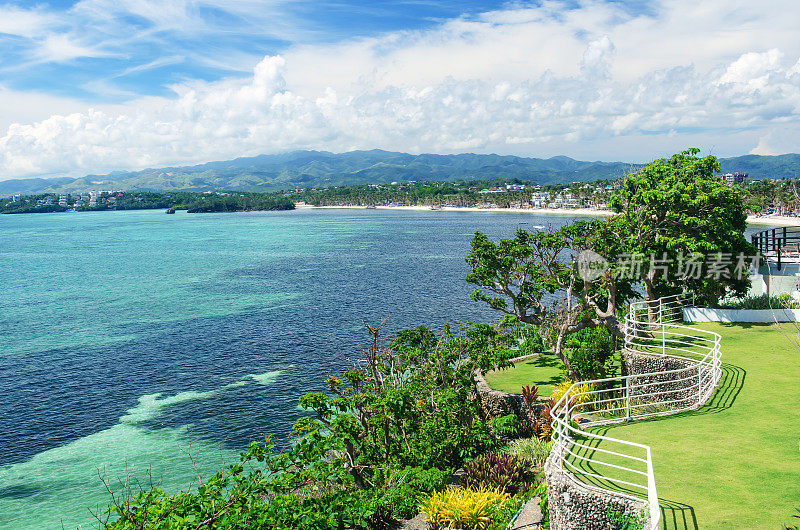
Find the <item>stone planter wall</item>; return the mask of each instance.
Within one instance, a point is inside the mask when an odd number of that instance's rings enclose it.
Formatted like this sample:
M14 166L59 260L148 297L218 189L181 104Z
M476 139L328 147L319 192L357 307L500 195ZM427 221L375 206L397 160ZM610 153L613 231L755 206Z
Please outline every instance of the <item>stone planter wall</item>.
M480 371L475 373L476 383L476 396L485 420L497 418L514 413L523 425L529 425L539 411L547 405L541 400L535 404L533 414L528 409L521 394L508 393L497 390L491 388ZM520 361L531 357L530 355L514 359L512 361Z
M667 356L651 355L625 350L623 355L629 375L638 376L631 379L630 396L639 399L643 402L654 401L676 401L669 406L674 409L678 408L689 407L696 404L698 390L697 385L698 381L696 363L689 360ZM677 374L648 375L652 373L681 369L687 369ZM646 396L656 392L661 393L657 396Z
M590 486L577 481L572 475L559 467L557 458L552 455L547 460L544 468L548 491L549 513L551 528L562 530L612 530L619 527L611 523L607 512L608 508L623 515L638 517L645 522L644 528L649 528L649 516L647 510L647 502L643 499L619 493L615 493Z

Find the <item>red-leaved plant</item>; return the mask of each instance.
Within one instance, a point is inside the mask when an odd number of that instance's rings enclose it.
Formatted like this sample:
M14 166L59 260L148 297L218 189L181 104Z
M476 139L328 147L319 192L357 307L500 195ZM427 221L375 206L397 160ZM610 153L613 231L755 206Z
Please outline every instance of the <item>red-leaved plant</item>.
M536 401L539 395L539 391L538 386L534 385L532 386L526 385L522 387L522 392L523 398L530 412L533 412L533 405Z

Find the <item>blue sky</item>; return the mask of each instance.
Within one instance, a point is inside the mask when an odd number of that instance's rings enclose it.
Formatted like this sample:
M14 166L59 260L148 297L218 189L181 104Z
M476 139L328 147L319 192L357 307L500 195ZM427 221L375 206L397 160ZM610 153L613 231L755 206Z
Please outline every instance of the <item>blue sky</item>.
M111 10L105 2L57 2L31 3L32 12L58 19L51 27L69 33L72 43L92 50L88 55L51 61L37 55L42 52L41 39L0 33L0 45L3 49L0 82L15 90L44 92L96 102L117 102L141 95L168 96L171 92L169 85L191 79L211 81L226 77L239 70L250 73L254 64L266 55L273 55L299 44L323 44L405 30L419 30L432 27L448 19L467 16L504 7L502 2L416 0L371 2L345 0L329 1L302 1L246 4L234 8L235 2L202 3L164 2L165 6L171 4L183 17L163 20L158 14L160 3L153 2L154 14L145 7L138 12L132 9ZM92 14L101 9L114 18L110 21ZM25 4L5 4L22 8Z
M82 0L78 2L0 2L0 178L70 175L190 163L299 149L349 150L379 148L415 152L492 152L530 156L566 155L584 159L645 161L692 145L719 156L794 152L800 133L800 40L796 38L800 15L794 0L652 0L643 2L592 0L492 2L416 0L383 2L259 0Z

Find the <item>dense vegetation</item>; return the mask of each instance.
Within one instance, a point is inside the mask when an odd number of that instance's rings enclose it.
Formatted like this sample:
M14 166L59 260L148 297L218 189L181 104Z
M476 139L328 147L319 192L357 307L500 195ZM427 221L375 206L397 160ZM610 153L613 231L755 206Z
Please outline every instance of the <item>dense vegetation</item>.
M226 192L210 193L176 192L167 193L151 192L129 193L125 192L109 193L105 192L92 198L87 194L67 195L60 205L58 195L48 194L23 197L16 201L9 199L0 200L0 214L62 212L69 210L84 211L162 209L176 210L181 209L191 212L225 212L259 210L288 210L294 208L294 202L279 194Z
M433 206L441 205L461 207L472 207L482 205L491 205L502 208L515 207L524 207L530 205L533 193L546 193L554 197L567 194L576 198L579 206L588 206L599 202L605 204L611 196L613 182L604 180L580 186L560 184L546 185L536 185L517 179L490 179L484 180L441 182L421 182L335 187L320 189L305 189L291 193L292 199L316 206L355 206L378 205ZM491 193L484 193L490 189L495 190Z
M742 189L738 186L728 186L715 175L721 167L715 156L698 157L699 149L690 149L666 159L657 160L647 164L639 171L626 177L620 190L612 199L612 208L617 215L608 220L617 236L622 240L626 254L645 256L651 261L637 277L641 279L648 301L687 290L695 293L704 301L715 302L726 296L743 296L749 287L749 274L741 269L737 256L755 256L757 250L745 239L746 216ZM695 255L705 268L695 276L686 263ZM709 274L710 260L719 255L719 262L713 274ZM723 263L722 256L732 257Z

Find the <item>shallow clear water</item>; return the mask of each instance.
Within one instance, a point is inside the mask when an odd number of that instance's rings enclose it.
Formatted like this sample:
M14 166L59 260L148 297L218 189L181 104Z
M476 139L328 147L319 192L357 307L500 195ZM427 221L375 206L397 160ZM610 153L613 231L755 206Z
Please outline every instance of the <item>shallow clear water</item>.
M288 212L165 215L162 211L107 212L0 216L0 528L96 527L89 509L100 512L109 502L100 475L116 484L128 474L140 481L163 480L162 487L175 491L197 480L187 453L190 449L203 476L236 457L252 438L285 433L298 414L297 396L320 387L325 375L344 367L367 342L362 321L375 323L388 316L390 330L419 325L496 320L499 316L469 299L465 259L472 234L480 229L493 238L508 237L519 227L531 230L538 225L561 225L570 218L494 212L469 213L368 210L299 210Z

